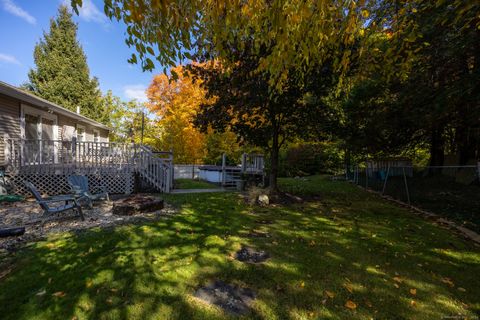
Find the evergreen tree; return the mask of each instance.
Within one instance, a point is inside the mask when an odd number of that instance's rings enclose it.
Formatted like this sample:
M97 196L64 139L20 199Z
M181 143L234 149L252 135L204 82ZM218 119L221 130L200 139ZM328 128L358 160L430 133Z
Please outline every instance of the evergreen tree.
M103 105L98 85L98 81L95 77L90 78L89 70L84 52L77 39L77 25L72 19L72 15L66 6L62 5L59 9L58 16L50 21L50 33L44 33L43 39L35 46L34 53L35 69L30 70L28 88L39 96L73 111L80 107L81 114L90 118L101 121L103 117Z

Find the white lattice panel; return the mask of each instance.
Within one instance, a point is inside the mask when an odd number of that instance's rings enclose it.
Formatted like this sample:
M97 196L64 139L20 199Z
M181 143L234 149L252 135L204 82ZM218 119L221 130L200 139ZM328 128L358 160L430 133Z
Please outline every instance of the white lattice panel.
M23 181L29 181L34 184L41 193L53 195L69 193L70 189L67 181L68 175L62 174L17 174L7 177L11 184L12 183L16 194L30 195L30 193L24 185ZM114 194L129 194L133 192L134 186L134 177L133 173L129 172L120 173L116 172L111 173L93 174L87 174L89 181L89 187L93 188L97 186L106 186L109 193Z

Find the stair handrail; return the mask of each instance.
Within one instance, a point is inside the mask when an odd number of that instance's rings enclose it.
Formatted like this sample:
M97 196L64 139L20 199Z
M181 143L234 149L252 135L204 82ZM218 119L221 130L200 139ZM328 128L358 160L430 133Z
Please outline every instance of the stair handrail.
M173 174L172 176L173 166L173 159L172 155L169 155L169 158L160 158L156 156L154 152L149 148L143 145L138 145L138 151L137 155L136 168L140 175L141 175L145 178L156 187L162 191L167 193L171 191L172 186L172 182Z

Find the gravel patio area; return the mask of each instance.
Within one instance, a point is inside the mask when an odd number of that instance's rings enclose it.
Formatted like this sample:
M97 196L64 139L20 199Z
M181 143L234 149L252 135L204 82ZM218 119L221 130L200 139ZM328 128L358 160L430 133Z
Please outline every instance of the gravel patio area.
M96 203L93 209L83 208L83 212L85 216L85 221L81 220L77 213L70 210L62 213L50 215L46 217L43 216L43 211L34 199L28 199L24 201L13 203L0 203L0 229L12 227L25 227L25 233L20 236L15 236L0 238L0 251L6 250L11 251L28 242L41 240L50 234L87 229L95 227L108 227L123 224L154 220L175 214L176 210L173 207L166 204L162 210L128 216L113 215L112 212L113 201L105 201Z

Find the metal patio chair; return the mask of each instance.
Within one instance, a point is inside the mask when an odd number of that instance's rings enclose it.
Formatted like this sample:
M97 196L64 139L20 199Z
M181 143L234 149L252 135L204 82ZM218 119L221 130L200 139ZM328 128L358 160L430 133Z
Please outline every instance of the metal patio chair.
M25 186L27 187L35 198L37 202L44 211L45 216L52 214L59 213L69 210L77 211L82 221L85 220L80 204L76 201L81 199L77 198L73 195L62 195L45 198L42 197L40 193L32 183L27 181L24 181ZM52 206L53 203L66 202L62 205Z
M68 182L72 190L76 196L86 200L90 208L93 208L93 201L104 199L108 201L109 197L107 190L105 186L100 186L94 187L92 191L96 193L91 193L89 188L88 177L80 175L73 175L68 177Z

